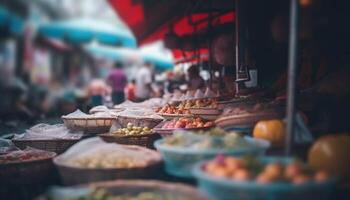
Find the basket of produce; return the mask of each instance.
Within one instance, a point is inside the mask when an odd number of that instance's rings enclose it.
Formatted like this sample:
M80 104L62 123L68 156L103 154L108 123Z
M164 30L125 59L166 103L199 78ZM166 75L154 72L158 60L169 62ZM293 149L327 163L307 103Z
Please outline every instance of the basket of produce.
M218 108L220 109L224 109L228 107L240 107L250 105L254 105L258 102L264 101L266 100L263 100L255 98L248 96L238 96L231 99L227 100L218 101Z
M194 116L190 113L189 109L182 108L176 107L178 106L170 105L169 104L162 107L159 107L155 109L155 112L166 119L171 119L181 117L190 117Z
M193 114L195 116L200 117L207 120L216 120L221 113L222 111L216 108L211 108L199 107L197 108L191 108L189 109L192 115Z
M1 152L0 157L0 184L11 184L15 185L40 183L46 180L51 177L54 167L52 161L53 157L57 154L53 152L44 151L28 147L23 150L16 149L12 149L6 152Z
M121 145L113 143L106 143L102 140L98 138L91 138L82 141L74 145L64 153L54 159L54 163L57 167L60 175L64 184L68 185L93 182L99 181L120 179L143 178L150 178L156 176L160 166L161 160L161 155L157 152L143 147L131 145Z
M155 140L159 139L160 138L159 134L156 133L151 129L147 127L142 127L134 126L134 125L130 123L124 128L120 128L110 133L102 134L99 135L104 141L109 142L114 142L120 144L132 145L136 145L145 147L150 148L154 148L153 144Z
M196 118L190 117L192 118L181 117L183 118L174 119L170 121L166 121L160 124L155 128L154 127L153 131L159 134L163 137L165 137L173 134L174 131L179 130L195 131L196 130L211 129L214 125L215 124L211 121L207 121L203 119L198 117Z
M112 124L112 122L116 117L115 113L111 112L97 112L93 114L89 114L89 115L84 113L79 110L64 116L62 116L64 123L67 127L68 128L73 131L82 131L85 133L92 134L108 132Z
M25 133L18 135L16 133L12 141L15 145L21 149L24 149L29 146L38 149L54 152L58 154L62 153L66 150L71 146L80 140L82 136L82 133L73 133L62 124L53 125L43 124L39 124L25 131Z
M96 106L90 109L89 112L90 114L103 113L112 113L112 115L114 115L119 112L121 112L125 110L125 108L114 108L110 109L107 107L103 105L98 105L100 106Z
M258 121L263 120L275 119L279 119L284 117L284 110L272 104L257 104L253 106L245 106L225 109L222 115L215 121L216 125L222 128L228 129L233 128L252 128Z
M49 190L45 196L41 196L38 200L53 200L57 199L62 200L111 200L127 200L125 199L132 200L208 200L210 199L200 192L195 187L177 183L170 183L161 181L129 180L117 180L119 181L114 181L93 183L89 185L78 186L62 188L63 187L56 187Z
M198 181L200 189L212 197L219 200L240 199L246 200L265 199L315 199L329 199L335 180L329 176L325 171L313 171L307 166L299 162L290 159L276 158L240 158L219 156L211 161L197 164L194 170L194 174Z
M164 118L156 114L151 110L147 109L135 108L131 108L123 111L117 114L116 122L122 127L126 127L130 123L136 126L152 128L156 126L161 122L165 119Z
M165 164L165 168L168 173L176 176L185 177L192 177L191 171L194 164L200 161L213 158L218 154L241 156L246 155L263 155L269 146L268 141L254 139L246 136L245 137L237 133L226 133L222 130L218 129L214 129L209 131L196 133L197 132L179 132L173 135L157 141L155 142L155 146L162 155Z

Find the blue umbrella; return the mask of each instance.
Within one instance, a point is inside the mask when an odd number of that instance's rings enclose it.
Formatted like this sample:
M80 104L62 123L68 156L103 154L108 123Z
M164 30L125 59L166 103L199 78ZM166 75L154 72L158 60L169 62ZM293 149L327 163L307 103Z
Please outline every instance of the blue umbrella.
M157 41L152 44L146 45L140 48L140 53L144 61L144 62L148 62L153 64L156 68L156 69L163 70L171 69L174 67L174 63L172 54L170 50L165 48L163 42L161 41Z
M11 13L5 8L0 6L0 27L4 27L8 29L11 33L15 34L19 34L23 32L24 24L23 20L19 17L16 15Z
M86 50L96 56L110 59L114 61L123 61L121 62L128 61L139 61L141 58L138 49L119 47L113 47L104 45L100 45L95 43L93 43L86 46L85 47Z
M130 30L126 26L121 23L116 25L101 20L85 18L75 19L54 22L40 26L38 30L39 33L45 36L50 37L61 39L66 39L72 42L79 43L84 43L88 42L92 40L96 40L103 43L114 45L118 45L133 48L137 46L136 40Z

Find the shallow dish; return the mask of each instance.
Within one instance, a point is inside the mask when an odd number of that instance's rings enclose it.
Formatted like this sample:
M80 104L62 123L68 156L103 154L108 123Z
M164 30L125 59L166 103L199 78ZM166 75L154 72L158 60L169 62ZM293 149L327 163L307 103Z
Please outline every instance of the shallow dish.
M285 199L289 200L300 199L304 200L313 199L329 199L333 187L335 183L335 180L331 178L330 180L323 183L317 183L313 182L297 185L291 183L281 182L266 184L260 184L254 181L248 181L244 182L231 180L212 176L203 171L204 162L196 164L193 170L193 173L197 180L200 190L212 197L218 200L222 200L241 199L245 200L268 199L284 200ZM287 163L292 162L292 159L269 157L261 158L264 163L276 162L283 163Z
M172 175L181 177L186 178L192 178L192 168L197 162L214 158L218 154L229 155L233 156L254 155L263 155L270 145L270 143L266 141L245 136L246 140L255 145L255 148L227 149L191 149L184 147L172 146L164 144L164 139L157 140L154 145L159 152L161 153L165 164L165 168L168 173Z

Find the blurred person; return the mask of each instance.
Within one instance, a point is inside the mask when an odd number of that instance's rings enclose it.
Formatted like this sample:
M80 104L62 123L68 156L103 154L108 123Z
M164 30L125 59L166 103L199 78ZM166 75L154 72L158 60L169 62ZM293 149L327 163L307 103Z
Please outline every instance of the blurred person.
M136 89L136 80L134 79L132 79L130 83L127 85L126 90L125 92L128 100L132 101L136 101L136 93L135 95Z
M36 118L41 119L47 117L47 114L52 110L52 106L50 101L49 100L49 95L47 87L34 85L30 89L31 92L29 94L28 101L28 105L32 110L36 117Z
M103 104L103 100L105 96L110 94L110 89L103 80L99 79L93 79L88 87L87 92L90 97L92 106L104 105Z
M187 70L188 74L188 79L189 77L188 84L188 89L191 90L201 89L205 87L205 83L204 79L200 76L199 72L199 68L198 65L193 65Z
M58 109L59 115L66 115L73 112L77 109L76 99L76 95L75 95L74 91L70 90L65 90L63 94L60 98L58 102Z
M309 18L305 18L302 14L299 33L299 38L300 42L298 60L297 88L300 90L304 90L309 88L313 86L323 78L324 78L327 73L328 69L328 63L327 56L322 53L318 47L313 37L313 33L311 21ZM274 60L274 72L278 72L280 74L273 85L271 89L272 94L279 96L280 95L284 95L286 91L287 79L287 63L288 35L288 17L285 15L276 15L273 19L271 25L271 32L275 43Z
M140 68L136 77L136 97L139 102L146 100L151 97L152 92L153 94L153 89L151 85L152 83L152 64L147 62Z
M10 119L22 121L31 122L35 121L33 112L29 109L26 103L26 92L23 90L17 87L11 89L12 96L12 100L11 100L9 109L8 118Z
M125 95L124 90L126 86L127 82L127 78L123 70L123 64L120 62L116 62L113 69L110 72L107 78L107 83L111 86L112 90L112 100L114 105L122 103L125 99Z

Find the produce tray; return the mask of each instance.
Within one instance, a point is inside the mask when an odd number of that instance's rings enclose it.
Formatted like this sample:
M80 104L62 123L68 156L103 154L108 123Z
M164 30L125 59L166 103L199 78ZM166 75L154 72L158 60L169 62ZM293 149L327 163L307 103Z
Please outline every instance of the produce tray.
M183 184L177 183L172 183L160 181L152 180L140 180L134 179L136 180L125 180L109 181L93 183L86 185L81 185L68 188L73 189L69 191L76 191L80 189L91 188L102 188L113 194L125 194L136 195L140 193L149 192L153 193L165 194L166 198L169 194L170 195L175 198L170 199L176 199L180 200L180 199L203 200L210 200L209 198L195 188L191 186ZM59 192L51 192L51 196L41 195L37 200L41 200L56 199L61 198L61 196L58 196ZM66 191L64 194L69 198L70 193L68 195Z
M139 167L121 168L92 168L72 166L68 164L64 161L65 157L65 154L60 154L62 155L56 157L53 161L58 170L63 183L63 184L67 185L71 185L102 181L121 179L131 179L135 178L144 179L155 177L161 168L162 159L158 154L154 157L153 161L146 164L146 166ZM137 146L133 146L125 145L125 148L132 149L136 151L144 151L144 148ZM70 153L68 150L66 153Z
M153 142L160 138L161 138L159 134L155 133L145 135L129 136L120 136L116 134L106 133L104 134L100 134L99 137L101 137L105 142L122 144L129 145L134 145L146 147L152 149L154 149Z
M229 200L233 199L252 200L273 200L291 200L298 199L302 200L317 199L322 200L329 199L333 188L335 184L335 180L331 178L330 180L323 183L318 183L312 182L299 185L295 185L291 183L280 182L267 184L259 184L254 181L246 181L246 182L230 180L212 176L202 171L204 162L196 164L194 168L193 173L197 180L200 190L212 197L218 200ZM268 158L262 158L266 163L273 162L287 163L292 161L291 159L277 158Z
M157 127L152 130L157 133L161 136L164 137L171 136L174 132L175 131L179 130L186 131L196 131L205 130L209 130L214 127L214 125L209 127L193 128L180 128L166 129Z
M70 147L79 141L81 139L44 139L36 140L12 139L12 141L15 145L21 149L24 149L29 146L30 147L38 149L47 151L54 152L58 154L62 153L68 149Z
M52 160L57 154L53 152L48 152L48 157L39 159L22 161L20 162L13 162L4 164L0 164L0 184L9 184L18 185L33 184L40 183L51 177L54 169L53 165Z
M183 117L192 117L195 115L191 114L158 114L168 120L171 119Z
M207 150L199 149L189 149L185 147L176 147L164 145L164 139L158 140L154 144L157 150L161 153L164 160L165 166L166 171L170 174L176 176L184 178L192 178L192 168L197 162L214 158L218 154L229 155L233 156L254 155L263 155L270 146L269 142L263 140L246 137L248 141L255 144L256 146L255 148L237 149L205 149Z
M93 134L108 132L112 124L112 122L115 118L114 117L110 117L102 118L103 117L95 118L75 118L62 116L64 123L70 130L77 131L82 131L87 134Z
M258 121L263 120L275 119L279 119L283 118L283 114L282 113L274 112L270 112L268 113L254 113L250 114L234 115L219 117L215 122L215 124L219 127L226 129L233 128L252 128Z
M152 128L156 126L164 120L165 119L159 118L152 118L145 116L134 117L126 116L117 116L116 120L121 126L122 127L126 127L128 123L132 123L135 126L145 127Z

